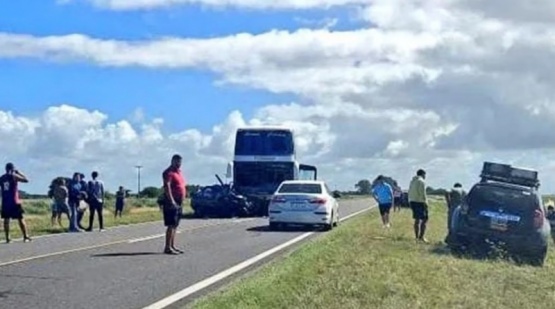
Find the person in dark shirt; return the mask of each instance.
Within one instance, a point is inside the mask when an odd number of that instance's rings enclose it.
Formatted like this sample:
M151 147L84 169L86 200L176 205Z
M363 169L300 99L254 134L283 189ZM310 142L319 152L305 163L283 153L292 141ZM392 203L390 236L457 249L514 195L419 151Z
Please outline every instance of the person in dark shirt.
M24 238L24 242L32 241L28 234L26 222L23 217L24 211L19 197L18 184L19 182L28 183L27 177L22 173L16 169L13 163L8 163L5 167L6 173L0 177L0 184L2 192L2 202L1 217L4 221L4 228L6 240L7 243L11 242L10 235L10 219L17 219Z
M183 251L175 247L175 237L182 213L182 204L186 196L185 180L181 172L181 168L182 160L181 156L176 154L172 157L171 164L163 173L164 195L164 201L162 204L162 208L165 226L167 227L164 253L169 254L174 254L183 253Z
M104 183L98 179L99 173L95 171L92 174L92 180L88 184L88 190L89 216L89 226L87 231L92 231L95 212L99 213L98 214L99 220L99 230L104 231L103 209L104 205L105 194L104 189Z
M90 204L89 198L90 198L87 181L85 179L85 175L82 173L80 173L80 181L79 181L81 189L80 194L80 198L78 210L77 215L77 224L79 229L84 230L88 230L82 225L82 220L87 209L88 208L90 208ZM89 215L91 215L90 209L89 210ZM89 207L86 206L88 205Z
M124 209L126 193L123 186L120 186L119 189L116 194L115 214L115 218L116 217L119 215L120 219L122 217L123 207Z
M455 208L462 204L466 196L466 192L463 189L461 184L456 182L451 190L452 191L447 192L445 196L447 204L448 210L447 223L448 227L448 231L450 231L451 222L453 214Z
M549 222L551 229L551 236L554 242L555 242L555 209L554 207L550 205L547 209L548 209L547 213L546 218Z

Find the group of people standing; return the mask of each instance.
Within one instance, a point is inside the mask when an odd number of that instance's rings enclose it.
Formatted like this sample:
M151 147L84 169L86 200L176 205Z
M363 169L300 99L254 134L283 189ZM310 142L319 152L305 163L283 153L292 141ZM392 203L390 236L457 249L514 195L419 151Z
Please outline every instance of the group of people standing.
M95 171L91 173L92 180L85 182L85 176L81 173L75 172L72 179L67 179L63 177L59 177L54 180L49 191L49 197L53 198L52 209L52 223L54 226L56 218L61 227L61 218L62 214L66 214L69 221L69 232L73 232L92 231L95 214L98 214L99 226L99 231L104 231L104 220L103 211L105 203L106 194L103 181L98 179L99 173ZM125 199L125 192L121 185L116 195L116 206L115 217L122 215ZM85 228L82 224L82 220L87 207L89 210L89 225Z
M426 189L426 171L420 168L411 180L408 192L408 202L413 214L415 239L419 242L428 243L428 241L425 237L426 230L429 217L428 208L428 199ZM385 177L381 175L377 177L372 189L372 193L378 205L384 228L390 228L391 226L389 215L393 205L397 205L395 192L397 188L393 188L390 184L385 181ZM466 194L460 183L456 183L451 191L447 192L445 197L447 202L448 214L448 230L455 207L461 203Z
M57 218L60 223L62 214L67 214L69 221L69 232L92 231L95 214L98 213L100 231L104 231L103 210L106 194L103 183L99 178L99 173L95 171L91 174L92 180L86 182L82 173L74 173L73 178L69 179L58 177L52 182L49 192L49 197L53 199L52 210L52 219L53 225ZM179 154L172 155L171 165L162 172L164 192L159 201L166 232L165 244L163 252L167 254L180 254L185 253L174 244L178 227L183 214L183 206L186 196L186 182L181 171L182 158ZM0 177L0 188L2 192L1 217L4 221L4 229L7 243L11 242L10 235L10 219L18 220L25 242L31 241L26 223L23 216L24 212L23 206L19 196L18 184L30 182L27 177L15 168L14 164L8 163L5 167L6 173ZM116 206L115 216L122 215L126 194L124 188L120 186L116 196ZM81 224L84 212L82 207L83 203L87 204L90 211L89 224L85 229Z

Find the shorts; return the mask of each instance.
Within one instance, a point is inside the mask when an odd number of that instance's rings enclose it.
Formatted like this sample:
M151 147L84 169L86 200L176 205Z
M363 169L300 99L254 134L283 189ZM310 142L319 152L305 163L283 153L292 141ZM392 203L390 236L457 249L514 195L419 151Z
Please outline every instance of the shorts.
M428 220L428 207L426 203L416 202L410 202L410 204L413 214L413 219L416 220Z
M69 214L69 206L65 203L58 203L54 202L52 205L52 215L54 216L59 215L65 213Z
M174 228L178 227L182 216L183 210L181 206L180 206L176 208L164 207L163 210L164 225L167 227L174 227Z
M116 211L123 211L124 206L124 202L122 201L116 201L115 207Z
M392 203L386 203L384 204L379 204L379 207L380 215L390 214L389 213L392 206Z
M2 206L0 217L3 219L23 219L24 210L23 209L21 204L6 204Z

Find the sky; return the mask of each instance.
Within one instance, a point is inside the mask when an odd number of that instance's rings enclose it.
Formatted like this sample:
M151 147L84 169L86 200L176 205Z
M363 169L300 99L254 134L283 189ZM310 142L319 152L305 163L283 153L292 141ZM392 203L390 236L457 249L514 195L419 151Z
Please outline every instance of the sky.
M391 175L406 187L418 168L426 169L430 187L450 187L456 181L468 188L477 180L484 160L506 163L539 170L543 193L555 192L555 41L555 1L541 0L532 3L522 0L292 0L272 1L248 0L74 0L0 1L0 162L14 162L32 181L20 188L30 193L45 193L51 178L80 171L88 176L96 169L112 192L120 185L133 189L137 187L137 164L142 165L142 186L162 186L161 173L175 152L184 156L183 171L189 183L205 185L217 182L214 174L224 174L232 155L235 129L247 125L284 124L296 130L300 162L318 166L320 176L334 188L351 191L359 179L372 179L379 174Z

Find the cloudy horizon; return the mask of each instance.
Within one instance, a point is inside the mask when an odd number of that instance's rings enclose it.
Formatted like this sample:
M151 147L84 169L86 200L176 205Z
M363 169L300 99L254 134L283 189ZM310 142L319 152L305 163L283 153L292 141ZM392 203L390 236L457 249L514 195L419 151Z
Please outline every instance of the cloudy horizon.
M0 17L0 67L5 73L0 78L0 160L13 162L32 179L20 189L33 193L45 193L51 177L81 171L89 177L91 171L97 169L112 192L121 184L135 191L137 179L135 165L142 164L142 186L161 186L161 172L174 152L184 155L184 172L190 184L215 184L214 173L223 174L232 154L235 130L243 125L284 124L296 130L301 162L318 166L320 176L336 189L353 190L356 181L386 174L398 179L405 188L417 169L426 168L430 187L451 187L454 182L462 182L467 188L477 181L483 161L503 162L540 170L543 193L555 193L555 97L553 67L555 52L555 4L543 0L532 6L523 1L429 0L291 0L271 3L249 0L69 0L29 5L28 22L13 16L24 4L5 4Z

